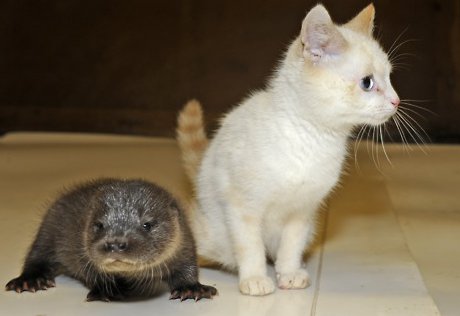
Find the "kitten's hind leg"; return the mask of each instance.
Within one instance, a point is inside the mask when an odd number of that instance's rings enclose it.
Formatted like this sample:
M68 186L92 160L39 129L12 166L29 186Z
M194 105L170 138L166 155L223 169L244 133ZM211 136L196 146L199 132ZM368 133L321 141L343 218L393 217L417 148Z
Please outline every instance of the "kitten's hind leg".
M261 230L262 226L260 217L254 215L250 215L246 212L242 210L232 210L232 214L229 218L232 241L234 251L238 265L239 275L239 289L244 294L257 296L266 295L274 292L275 288L273 281L267 276L266 265L266 257L264 244Z
M277 254L277 258L275 264L275 268L277 276L278 287L282 289L297 289L306 288L310 283L310 278L308 273L305 269L301 267L302 263L302 257L312 225L304 219L304 214L299 214L299 216L291 216L289 221L285 225L281 236L280 245Z

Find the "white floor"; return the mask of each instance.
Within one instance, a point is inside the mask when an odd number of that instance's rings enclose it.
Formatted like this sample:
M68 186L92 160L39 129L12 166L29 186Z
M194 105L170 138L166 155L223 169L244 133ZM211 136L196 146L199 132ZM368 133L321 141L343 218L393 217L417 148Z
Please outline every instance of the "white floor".
M0 291L0 315L7 315L207 315L440 315L459 315L460 279L460 202L458 189L460 181L460 146L429 146L427 155L415 148L408 156L398 144L386 147L394 167L384 163L384 158L380 156L381 172L378 171L363 144L358 153L359 171L351 162L342 185L331 198L323 219L324 231L318 244L307 262L314 283L306 290L278 290L275 294L264 297L250 297L241 295L237 289L237 276L216 270L201 269L201 281L218 287L219 296L211 300L181 302L168 300L168 294L141 302L118 303L84 302L87 291L81 284L67 277L58 277L56 288L35 294ZM181 198L188 196L190 189L183 175L176 146L172 140L142 138L86 135L18 133L9 135L0 140L0 275L0 282L4 283L18 275L23 259L48 202L65 186L87 179L101 176L142 177L159 183Z

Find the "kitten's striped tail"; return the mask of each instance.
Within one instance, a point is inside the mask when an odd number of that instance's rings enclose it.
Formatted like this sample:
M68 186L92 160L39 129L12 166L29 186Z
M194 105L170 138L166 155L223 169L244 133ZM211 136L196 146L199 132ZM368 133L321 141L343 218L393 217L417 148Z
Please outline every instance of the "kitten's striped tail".
M195 184L197 172L202 159L203 154L208 144L208 140L205 133L202 107L197 100L190 100L183 108L178 117L178 126L176 131L178 144L181 150L183 163L185 171L191 182Z
M199 167L201 163L204 152L208 145L208 140L205 131L202 107L197 100L190 100L183 108L178 117L178 124L176 132L177 140L179 147L181 151L184 168L186 173L194 187L193 189L196 190L196 179ZM209 234L208 223L206 219L198 210L196 198L192 198L189 202L187 209L188 219L194 235L198 252L200 253L200 246L203 241L212 240ZM199 255L198 260L199 266L215 266L213 262Z

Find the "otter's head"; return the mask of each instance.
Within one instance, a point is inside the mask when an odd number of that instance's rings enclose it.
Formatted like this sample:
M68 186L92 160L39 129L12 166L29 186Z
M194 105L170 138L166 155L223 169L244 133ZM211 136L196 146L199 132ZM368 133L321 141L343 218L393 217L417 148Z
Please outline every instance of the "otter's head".
M86 241L87 253L95 265L100 269L106 272L120 273L139 272L162 263L174 255L180 243L181 233L179 219L179 210L175 201L168 192L152 184L142 181L134 180L128 181L114 180L99 187L90 204L91 215L86 227Z

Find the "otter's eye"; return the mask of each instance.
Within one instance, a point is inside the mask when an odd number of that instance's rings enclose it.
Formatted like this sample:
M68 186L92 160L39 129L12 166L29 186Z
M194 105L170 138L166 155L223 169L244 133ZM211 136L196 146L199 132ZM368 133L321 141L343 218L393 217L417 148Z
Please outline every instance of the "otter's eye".
M155 227L157 225L157 221L155 220L149 222L145 222L142 226L145 231L150 232L154 226Z
M367 92L372 90L375 84L374 79L372 75L370 75L361 79L360 83L360 87L365 91Z
M152 228L152 224L149 222L147 222L143 224L143 227L145 231L149 232Z
M102 223L98 221L99 222L95 222L93 226L95 231L97 232L98 231L102 230L104 227L103 223Z
M152 226L149 222L147 222L143 224L143 226L144 230L149 231L151 230Z

